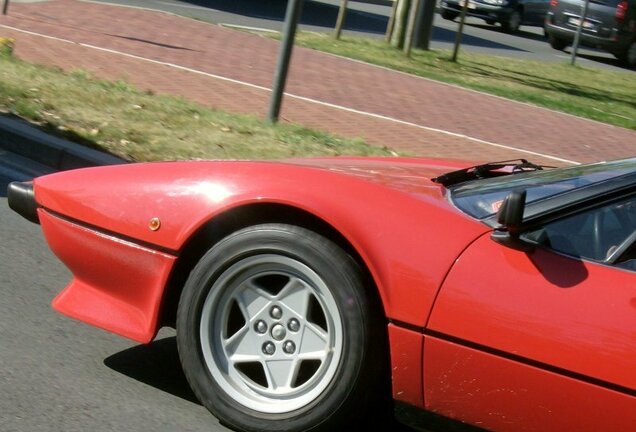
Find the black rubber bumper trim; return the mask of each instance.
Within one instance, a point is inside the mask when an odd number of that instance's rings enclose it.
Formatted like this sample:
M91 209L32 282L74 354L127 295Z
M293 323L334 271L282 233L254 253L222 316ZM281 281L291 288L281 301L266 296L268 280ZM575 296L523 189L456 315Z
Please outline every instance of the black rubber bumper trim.
M63 221L106 236L115 238L125 242L130 243L143 248L162 253L179 258L179 251L168 248L152 243L141 240L112 231L108 230L102 228L62 214L45 207L41 207L43 211L52 216Z
M32 182L11 182L7 189L7 199L10 208L28 220L37 224L39 224L39 219L37 211L38 206L35 200L34 190Z
M424 334L425 330L425 328L407 323L406 322L393 319L390 319L389 322L394 325L398 327L412 331L417 333L421 333Z

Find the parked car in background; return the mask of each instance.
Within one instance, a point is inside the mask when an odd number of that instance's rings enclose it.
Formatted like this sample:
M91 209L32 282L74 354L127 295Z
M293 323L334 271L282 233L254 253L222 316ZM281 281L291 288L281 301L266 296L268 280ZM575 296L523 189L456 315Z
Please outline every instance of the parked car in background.
M543 26L546 14L549 8L549 0L467 0L467 16L472 16L483 19L489 24L500 23L504 31L508 33L513 33L517 32L521 24ZM465 0L442 0L440 4L442 17L449 20L454 20L460 13Z
M636 67L636 0L590 0L588 10L583 23L580 44L605 50L613 54L629 67ZM547 15L545 28L550 44L554 49L561 50L572 44L581 18L584 2L580 0L551 0L550 9Z

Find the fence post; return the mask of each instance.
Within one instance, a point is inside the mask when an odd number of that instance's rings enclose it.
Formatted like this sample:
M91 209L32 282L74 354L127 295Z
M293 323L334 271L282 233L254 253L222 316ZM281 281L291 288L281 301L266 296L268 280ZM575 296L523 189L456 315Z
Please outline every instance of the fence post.
M579 43L584 23L586 19L589 6L589 0L585 0L581 7L581 12L579 22L573 43L572 47L571 58L570 64L574 66L578 50Z
M406 34L404 48L405 55L410 58L411 51L414 41L416 26L417 16L419 11L420 5L420 0L412 0L411 6L409 14L408 19Z
M467 7L469 0L463 0L462 6L462 9L460 13L460 21L455 40L453 52L451 60L453 62L457 62L457 58L459 49L461 42L467 9Z
M387 28L385 36L386 42L389 43L390 42L395 23L395 17L397 8L398 0L391 0L393 3L391 12L387 26Z
M340 39L340 36L343 28L347 10L348 2L348 0L341 0L341 3L336 23L335 32L335 39Z

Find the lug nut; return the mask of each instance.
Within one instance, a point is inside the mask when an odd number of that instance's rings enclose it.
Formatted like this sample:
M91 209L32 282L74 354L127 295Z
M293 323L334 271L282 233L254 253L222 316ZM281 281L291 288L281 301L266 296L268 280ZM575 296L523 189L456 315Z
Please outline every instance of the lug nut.
M283 351L288 354L292 354L294 353L296 348L294 343L293 342L288 340L289 341L284 342L283 347Z
M286 331L284 326L283 325L279 323L280 324L275 324L272 328L271 332L271 336L277 341L282 341L286 336Z
M261 334L265 334L267 331L268 330L267 325L263 320L258 320L254 325L254 329L257 333Z
M275 319L280 319L282 316L282 310L281 308L277 306L273 306L270 310L270 316Z
M272 355L274 354L276 349L274 344L271 342L267 342L263 344L262 349L263 353L267 355Z
M300 324L298 320L294 318L293 318L289 320L288 325L289 330L293 332L297 332L300 328Z

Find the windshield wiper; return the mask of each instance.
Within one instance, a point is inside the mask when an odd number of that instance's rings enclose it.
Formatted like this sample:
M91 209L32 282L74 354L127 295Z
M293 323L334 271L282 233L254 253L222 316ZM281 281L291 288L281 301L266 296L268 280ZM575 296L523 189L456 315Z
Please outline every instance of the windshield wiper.
M510 160L487 163L466 168L444 174L432 179L433 182L439 183L446 187L468 181L496 177L500 176L542 170L545 168L555 168L550 166L543 166L532 163L525 159Z

